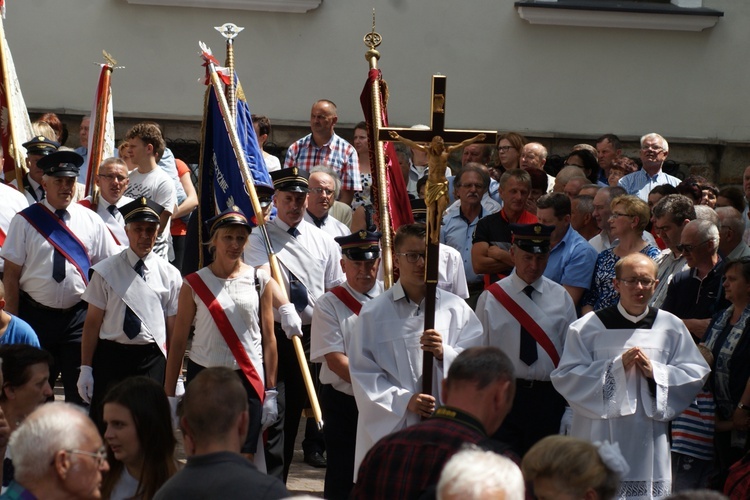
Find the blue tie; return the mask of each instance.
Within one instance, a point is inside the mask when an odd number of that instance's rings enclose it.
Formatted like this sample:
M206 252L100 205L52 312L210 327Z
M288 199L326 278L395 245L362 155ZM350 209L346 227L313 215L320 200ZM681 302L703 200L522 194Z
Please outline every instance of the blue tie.
M538 359L537 346L536 348L537 343L533 336L521 325L520 338L520 360L524 362L527 365L531 365ZM534 289L531 285L527 285L523 291L531 300L531 295Z
M130 340L134 338L140 333L141 327L141 319L134 313L130 307L127 307L125 313L123 326L123 330ZM139 276L144 279L144 263L140 258L135 265L134 269Z
M53 271L52 275L54 280L58 283L62 282L65 278L66 271L65 270L65 258L59 250L55 249L53 257ZM54 212L59 218L62 223L65 224L64 217L66 213L66 209L59 209Z
M297 312L303 311L308 306L308 295L307 290L303 283L290 271L289 273L290 297L290 302L294 305ZM301 234L296 227L290 227L287 231L291 236L295 238Z

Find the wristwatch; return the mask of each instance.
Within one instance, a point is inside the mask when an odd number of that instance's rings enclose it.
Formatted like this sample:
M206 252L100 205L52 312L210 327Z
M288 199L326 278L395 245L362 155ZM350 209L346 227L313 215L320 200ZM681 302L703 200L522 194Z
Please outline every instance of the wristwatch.
M737 406L740 409L750 412L750 406L746 405L741 402L739 402Z

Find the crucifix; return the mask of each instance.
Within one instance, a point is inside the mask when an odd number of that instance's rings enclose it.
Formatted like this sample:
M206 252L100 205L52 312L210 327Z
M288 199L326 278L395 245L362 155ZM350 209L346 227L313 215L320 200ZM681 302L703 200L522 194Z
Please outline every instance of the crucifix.
M424 330L434 329L436 293L438 279L439 251L439 236L442 216L449 203L448 190L448 182L445 176L448 158L453 151L474 143L495 143L497 133L492 131L445 129L446 76L441 75L432 75L432 91L430 128L425 130L386 127L380 128L379 141L399 141L413 148L422 150L428 154L428 179L425 199L428 210L425 265L425 281L426 285ZM432 375L433 355L425 351L423 359L422 393L432 395ZM445 144L455 144L446 148Z

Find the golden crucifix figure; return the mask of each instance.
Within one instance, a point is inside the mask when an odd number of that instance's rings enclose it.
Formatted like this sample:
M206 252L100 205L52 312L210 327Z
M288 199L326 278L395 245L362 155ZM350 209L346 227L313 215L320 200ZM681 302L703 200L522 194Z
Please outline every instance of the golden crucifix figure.
M450 155L455 150L460 149L473 143L484 141L486 137L483 133L462 142L446 148L442 137L434 136L429 144L421 144L400 136L396 131L390 131L390 137L401 142L414 149L420 150L428 155L428 177L425 194L425 200L428 210L428 225L431 243L438 244L439 240L441 221L442 215L450 203L448 192L448 183L445 173Z

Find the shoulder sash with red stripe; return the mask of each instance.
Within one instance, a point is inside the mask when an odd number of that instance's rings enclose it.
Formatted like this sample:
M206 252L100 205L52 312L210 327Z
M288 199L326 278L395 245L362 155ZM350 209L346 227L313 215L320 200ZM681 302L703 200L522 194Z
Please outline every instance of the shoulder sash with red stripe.
M0 247L2 247L6 238L6 234L4 230L1 227L0 230Z
M40 203L36 203L18 213L23 217L58 251L76 268L85 283L88 284L88 275L91 262L85 246L70 230L65 223L45 206Z
M531 316L516 302L497 282L486 288L511 314L526 329L549 356L553 362L555 367L558 366L560 359L559 355L552 342L548 336Z
M261 402L263 402L265 393L264 383L255 368L224 310L208 287L197 273L193 273L186 276L185 279L207 308L226 343L236 360L246 378L259 397Z
M354 298L348 290L341 286L337 286L330 290L339 300L351 310L354 314L358 316L362 308L362 304Z

